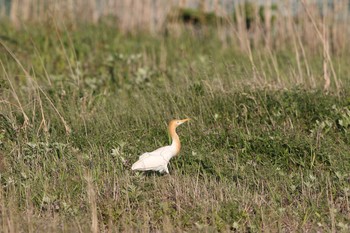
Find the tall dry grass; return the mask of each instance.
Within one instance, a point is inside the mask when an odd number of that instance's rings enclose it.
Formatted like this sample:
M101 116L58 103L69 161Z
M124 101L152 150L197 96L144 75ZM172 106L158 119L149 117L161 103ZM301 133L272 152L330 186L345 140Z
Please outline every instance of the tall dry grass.
M325 34L330 41L329 49L336 52L341 51L346 46L349 30L347 26L350 20L347 0L337 0L330 4L326 1L298 1L288 0L276 2L277 9L271 9L272 1L264 1L263 5L259 5L256 1L238 1L224 0L220 1L198 0L173 0L169 1L155 0L145 0L141 1L131 0L63 0L59 1L51 0L12 0L12 4L5 4L6 0L0 0L0 17L8 17L15 26L20 27L23 22L46 22L52 20L59 22L68 22L74 25L82 22L95 23L106 20L123 31L132 32L139 31L160 32L167 23L167 16L177 8L192 8L214 13L218 16L225 18L233 31L231 37L235 37L241 41L249 38L255 46L260 43L276 46L287 46L286 41L291 42L296 32L300 35L304 45L313 48L323 44L322 40L314 40L318 33L315 29L315 24L319 29L325 28ZM251 26L248 30L245 25L246 13L244 7L245 2L250 2L254 6L252 9L255 19ZM259 18L260 10L264 10L264 19ZM234 10L236 14L236 20L232 20ZM226 31L230 29L224 21Z
M18 26L23 22L44 22L48 19L54 19L59 22L69 22L75 24L82 22L97 23L106 17L110 17L112 22L122 30L131 31L144 30L155 32L161 30L166 22L167 15L176 8L199 8L206 12L212 12L228 19L232 19L232 14L235 9L239 15L243 17L245 13L242 7L247 1L256 6L253 10L257 17L250 30L251 34L258 37L252 38L256 40L259 38L269 44L272 34L278 35L276 44L281 44L286 38L290 38L294 32L291 26L291 22L297 22L307 41L311 44L314 34L312 34L313 30L308 30L314 27L307 21L310 13L317 24L324 24L329 30L329 36L335 39L334 47L343 46L346 36L343 32L348 30L346 26L349 20L349 4L347 0L337 0L330 4L326 0L320 1L300 1L286 0L276 2L277 9L271 10L272 0L264 1L262 5L257 3L260 1L204 0L173 0L169 1L155 0L145 0L141 1L133 0L63 0L59 1L51 0L12 0L10 5L6 0L0 0L0 17L9 17L12 23ZM258 16L261 5L265 13L265 18L261 21ZM238 28L246 23L238 19L234 26ZM276 19L272 26L272 18ZM309 13L305 12L305 7L308 9Z

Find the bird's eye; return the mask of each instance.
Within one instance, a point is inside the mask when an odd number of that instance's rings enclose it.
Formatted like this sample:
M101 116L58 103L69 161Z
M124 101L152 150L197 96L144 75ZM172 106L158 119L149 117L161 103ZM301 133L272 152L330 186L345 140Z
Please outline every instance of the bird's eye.
M175 123L179 124L181 122L178 121Z

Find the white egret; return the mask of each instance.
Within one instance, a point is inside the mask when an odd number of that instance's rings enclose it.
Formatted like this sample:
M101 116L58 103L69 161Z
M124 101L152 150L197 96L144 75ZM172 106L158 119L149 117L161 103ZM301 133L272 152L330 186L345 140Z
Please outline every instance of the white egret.
M176 156L180 151L181 146L180 142L179 137L176 132L176 128L180 125L190 120L189 118L181 120L174 120L170 121L168 128L170 135L172 139L172 144L167 146L162 147L152 152L147 152L139 156L139 160L132 165L132 170L148 171L149 170L169 173L167 165L172 157Z

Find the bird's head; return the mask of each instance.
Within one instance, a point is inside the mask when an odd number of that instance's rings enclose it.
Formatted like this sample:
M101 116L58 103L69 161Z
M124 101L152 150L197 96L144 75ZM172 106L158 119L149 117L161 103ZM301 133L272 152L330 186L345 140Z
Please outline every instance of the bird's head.
M170 120L169 127L173 127L175 128L180 125L190 120L189 118L185 118L187 119L180 120L176 119L171 121Z

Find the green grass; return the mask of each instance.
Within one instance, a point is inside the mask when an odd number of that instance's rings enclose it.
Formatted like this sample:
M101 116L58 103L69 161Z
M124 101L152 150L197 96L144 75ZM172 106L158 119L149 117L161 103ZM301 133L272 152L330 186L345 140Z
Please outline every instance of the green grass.
M303 79L297 84L296 62L291 51L283 50L272 51L278 62L279 83L267 52L257 48L253 53L258 78L254 78L254 72L249 57L234 46L223 48L217 38L209 37L153 38L146 35L127 36L118 34L113 28L84 26L76 30L52 30L45 28L28 28L16 31L2 24L0 30L6 37L0 39L19 61L17 63L4 47L0 46L1 103L0 108L0 180L1 184L0 221L4 232L65 232L90 231L92 219L97 219L101 231L123 231L200 232L233 231L244 232L347 231L349 227L350 132L350 106L348 54L334 56L338 78L343 84L338 96L333 85L329 94L320 90L323 85L322 70L322 58L317 51L309 51L309 65L316 82L315 88L303 68ZM178 130L182 144L181 154L170 161L170 175L131 172L131 165L143 152L152 150L169 143L166 129L169 119L191 117L192 121L181 126ZM29 118L27 123L23 113ZM28 74L21 69L19 62Z

